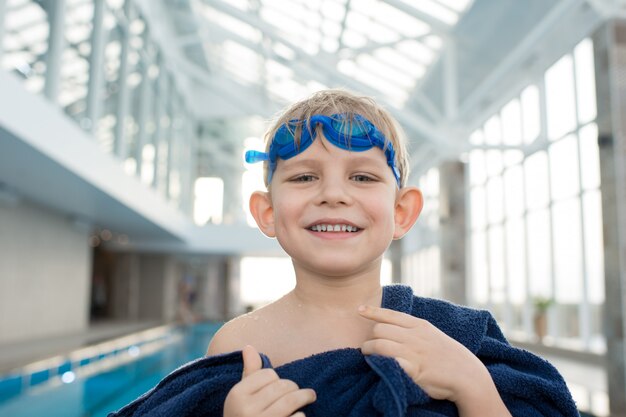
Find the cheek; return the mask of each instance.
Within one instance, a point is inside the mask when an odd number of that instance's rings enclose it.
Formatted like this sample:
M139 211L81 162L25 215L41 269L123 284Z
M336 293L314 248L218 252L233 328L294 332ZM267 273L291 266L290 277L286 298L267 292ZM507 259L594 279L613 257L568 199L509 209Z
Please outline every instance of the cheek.
M283 231L287 229L287 224L291 223L295 221L299 218L299 209L296 204L292 202L286 201L282 199L276 199L274 202L274 210L273 214L276 227L277 231Z
M395 202L395 196L392 194L386 195L377 194L368 197L367 201L365 202L366 206L370 208L370 211L378 217L382 217L391 218L393 221Z
M384 216L387 228L389 231L390 235L393 235L395 228L395 199L393 196L387 201L391 201L383 206L385 207L381 207L381 212L385 212L381 216Z

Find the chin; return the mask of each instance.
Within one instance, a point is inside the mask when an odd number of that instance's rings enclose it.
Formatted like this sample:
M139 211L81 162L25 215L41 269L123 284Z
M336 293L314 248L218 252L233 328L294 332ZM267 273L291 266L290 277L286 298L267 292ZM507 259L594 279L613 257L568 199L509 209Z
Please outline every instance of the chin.
M363 263L357 264L352 263L348 264L343 264L333 263L330 260L328 263L320 265L321 264L300 264L308 270L313 271L317 274L326 276L339 278L349 276L360 273L364 272Z

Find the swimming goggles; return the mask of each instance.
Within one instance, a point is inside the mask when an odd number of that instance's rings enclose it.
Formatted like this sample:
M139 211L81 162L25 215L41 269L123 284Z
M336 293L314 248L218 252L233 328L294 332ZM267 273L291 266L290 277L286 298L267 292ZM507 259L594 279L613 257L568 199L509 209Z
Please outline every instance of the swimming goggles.
M317 125L321 125L326 139L336 146L342 149L359 152L368 150L375 146L383 150L387 160L387 164L391 168L399 188L401 187L400 175L395 163L395 151L390 141L386 141L385 136L368 120L360 115L335 114L330 116L320 115L312 115L308 122L301 120L294 119L280 126L277 130L273 138L268 152L262 152L254 150L248 150L245 155L245 162L250 163L269 161L267 184L271 183L272 177L277 165L278 158L285 160L289 159L305 151L312 143L315 138ZM295 136L300 132L300 141L298 145Z

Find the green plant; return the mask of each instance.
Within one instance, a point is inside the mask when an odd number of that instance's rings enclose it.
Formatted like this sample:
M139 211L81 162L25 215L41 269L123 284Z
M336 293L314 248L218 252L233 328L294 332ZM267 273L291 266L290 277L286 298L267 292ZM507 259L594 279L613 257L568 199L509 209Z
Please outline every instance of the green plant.
M537 313L545 313L554 303L555 302L553 298L547 297L543 297L539 296L534 298L533 297L533 302L534 308Z

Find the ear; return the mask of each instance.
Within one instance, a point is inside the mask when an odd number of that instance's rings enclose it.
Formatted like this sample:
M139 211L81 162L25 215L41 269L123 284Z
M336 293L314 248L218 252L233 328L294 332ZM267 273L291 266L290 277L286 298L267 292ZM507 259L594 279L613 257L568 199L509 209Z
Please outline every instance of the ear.
M268 192L256 191L250 196L249 207L250 211L259 229L267 236L272 238L276 236L275 232L273 206L272 207L271 197Z
M423 207L423 197L421 191L416 187L408 186L399 190L398 193L395 204L395 226L393 238L395 239L399 239L407 233L416 221Z

